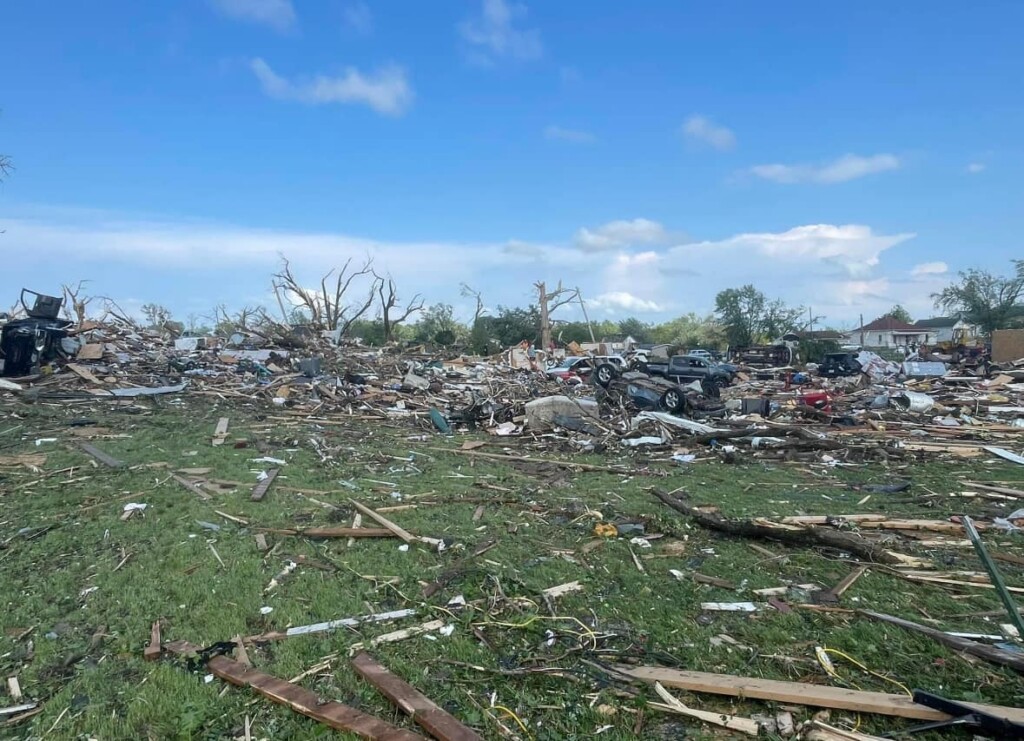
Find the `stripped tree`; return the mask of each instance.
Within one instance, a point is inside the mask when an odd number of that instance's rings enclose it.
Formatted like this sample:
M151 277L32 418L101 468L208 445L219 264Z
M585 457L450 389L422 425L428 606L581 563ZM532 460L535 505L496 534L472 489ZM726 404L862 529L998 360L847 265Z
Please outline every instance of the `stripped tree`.
M282 256L282 268L273 277L272 286L282 309L286 303L303 310L308 316L311 327L318 331L339 331L343 337L353 323L367 313L376 299L379 280L374 273L372 258L368 257L360 268L352 268L352 258L348 259L340 269L332 269L320 278L320 290L306 288L294 274L287 258ZM364 293L358 292L359 284L365 276L372 276L368 290ZM286 313L285 321L291 321Z
M551 315L559 308L574 301L580 301L580 295L579 290L575 288L571 289L563 287L560 280L556 289L549 292L544 281L534 283L538 293L538 302L540 310L540 325L542 349L548 351L552 342L552 326Z
M385 342L391 341L396 328L413 314L422 311L424 307L424 301L421 295L417 293L402 309L397 309L399 301L395 282L390 275L385 278L375 274L377 289L381 304L381 313Z

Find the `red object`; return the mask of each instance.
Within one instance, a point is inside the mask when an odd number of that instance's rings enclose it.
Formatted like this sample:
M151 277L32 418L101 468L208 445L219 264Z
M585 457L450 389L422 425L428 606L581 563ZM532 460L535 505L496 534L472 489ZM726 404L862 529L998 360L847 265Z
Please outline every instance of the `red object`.
M803 404L810 406L826 413L832 413L831 405L832 397L825 391L809 391L801 394L799 398Z

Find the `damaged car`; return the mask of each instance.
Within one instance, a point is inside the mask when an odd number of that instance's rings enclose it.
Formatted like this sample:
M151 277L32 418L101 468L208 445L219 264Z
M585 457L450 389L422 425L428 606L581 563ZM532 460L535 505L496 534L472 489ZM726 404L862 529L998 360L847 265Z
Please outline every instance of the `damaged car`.
M671 380L635 371L622 372L615 366L607 363L598 366L593 373L594 381L602 390L598 397L599 401L620 406L629 406L639 410L658 410L693 419L702 419L726 416L725 405L720 401L719 385L707 378L684 385Z

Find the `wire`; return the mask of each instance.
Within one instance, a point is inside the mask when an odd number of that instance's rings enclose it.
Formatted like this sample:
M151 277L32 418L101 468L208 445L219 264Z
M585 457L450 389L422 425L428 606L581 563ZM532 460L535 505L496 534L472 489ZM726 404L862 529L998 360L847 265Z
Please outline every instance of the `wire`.
M529 738L533 738L533 737L528 728L515 712L505 706L497 705L493 705L492 708L503 711L515 721L527 736Z
M840 681L844 681L837 671L829 658L828 654L836 655L851 663L866 673L872 676L899 687L906 695L913 697L912 691L906 686L898 681L870 669L862 663L841 650L826 648L816 648L816 654L820 663L828 675ZM860 689L855 683L848 682L856 688Z
M487 621L476 624L481 626L492 625L511 628L524 628L539 620L566 621L571 621L576 623L583 629L584 633L577 633L573 631L565 631L576 636L586 635L591 641L596 649L597 645L597 637L596 633L576 617L542 616L534 616L522 623L511 623L492 621Z

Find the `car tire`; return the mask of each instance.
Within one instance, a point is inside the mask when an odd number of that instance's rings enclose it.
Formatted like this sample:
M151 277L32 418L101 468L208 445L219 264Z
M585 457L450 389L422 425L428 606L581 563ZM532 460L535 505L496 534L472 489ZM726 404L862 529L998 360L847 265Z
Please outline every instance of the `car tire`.
M661 396L661 406L670 413L677 414L685 410L686 406L686 401L684 393L677 389L669 389Z
M615 365L608 363L603 363L594 370L593 376L597 384L603 387L607 388L618 375L618 370Z

